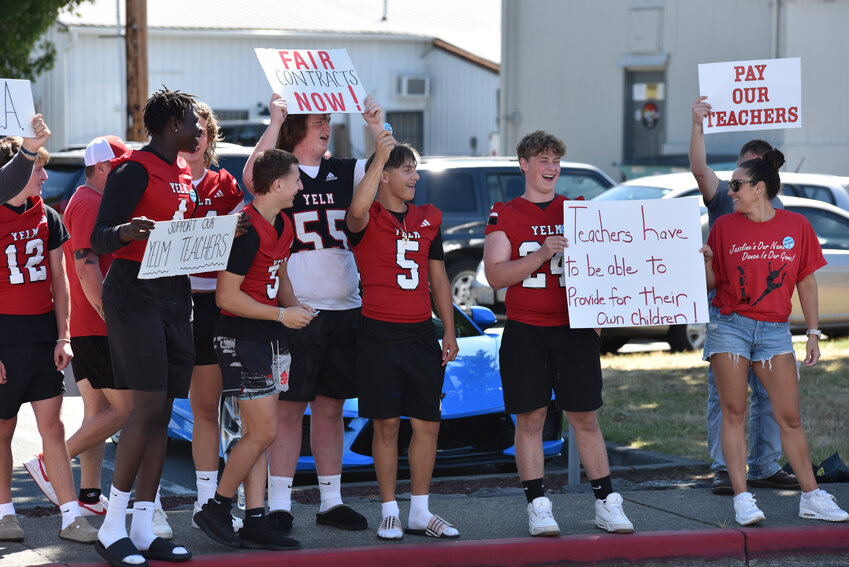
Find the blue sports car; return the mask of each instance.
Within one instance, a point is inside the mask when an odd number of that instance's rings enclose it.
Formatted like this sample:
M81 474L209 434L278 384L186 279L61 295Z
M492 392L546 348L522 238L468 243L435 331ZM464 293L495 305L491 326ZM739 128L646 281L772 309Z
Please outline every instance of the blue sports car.
M498 352L501 339L499 335L485 333L481 330L495 323L495 316L488 308L472 307L471 318L455 306L454 315L459 348L458 358L447 366L443 391L441 424L438 441L436 465L442 467L514 462L514 439L515 417L505 413L500 380ZM358 417L358 399L351 399L344 404L344 423L343 470L372 469L372 443L373 427L370 419ZM238 405L233 397L222 401L220 425L221 455L225 458L240 436ZM543 433L543 449L546 458L558 455L563 445L562 430L562 413L551 404ZM174 403L169 430L169 437L188 441L192 440L192 413L187 399L177 399ZM315 466L309 444L309 409L303 423L302 449L298 464L298 472L315 471ZM412 432L408 420L402 420L399 442L399 466L406 467L406 454ZM442 324L433 314L438 336L442 335Z

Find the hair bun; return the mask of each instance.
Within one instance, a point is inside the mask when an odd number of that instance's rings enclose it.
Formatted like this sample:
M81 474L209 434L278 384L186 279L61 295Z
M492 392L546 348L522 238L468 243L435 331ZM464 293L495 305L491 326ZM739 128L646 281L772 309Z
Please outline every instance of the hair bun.
M785 162L784 154L780 150L776 149L772 149L763 154L763 159L767 161L771 167L777 171Z

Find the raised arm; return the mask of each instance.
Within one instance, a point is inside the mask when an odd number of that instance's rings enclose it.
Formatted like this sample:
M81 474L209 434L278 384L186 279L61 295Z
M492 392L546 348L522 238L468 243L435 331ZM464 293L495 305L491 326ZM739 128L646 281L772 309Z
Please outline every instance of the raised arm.
M357 186L352 197L352 201L345 218L348 229L353 233L362 232L367 226L369 219L369 210L377 192L384 167L392 150L395 146L395 141L390 131L382 129L376 138L376 150L374 158L363 178Z
M380 134L384 129L384 112L382 106L374 100L373 96L370 95L364 100L365 110L362 115L369 127L375 140L376 140Z
M276 93L273 93L269 106L270 116L270 121L269 125L257 143L252 153L247 160L243 170L243 182L245 189L252 194L254 193L252 176L253 172L253 164L259 154L266 150L276 147L277 140L279 133L288 114L286 100Z
M707 96L700 96L694 103L691 109L692 121L692 128L689 151L690 168L697 182L701 194L706 205L713 199L718 188L719 180L714 171L707 166L706 153L703 124L703 120L711 111L711 105L706 102Z
M818 329L818 293L817 283L814 275L812 272L796 284L796 286L804 318L808 329ZM811 367L817 363L820 357L819 338L818 334L807 334L806 357L804 361L805 366Z

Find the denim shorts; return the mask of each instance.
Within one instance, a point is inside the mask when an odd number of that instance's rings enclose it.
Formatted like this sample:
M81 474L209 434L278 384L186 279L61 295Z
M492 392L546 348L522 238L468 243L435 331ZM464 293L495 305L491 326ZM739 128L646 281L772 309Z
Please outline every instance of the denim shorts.
M788 322L769 322L755 320L733 312L727 315L721 314L718 307L710 306L710 320L708 324L704 349L703 360L709 360L713 354L724 353L741 356L752 362L758 361L765 363L777 355L789 353L795 356Z

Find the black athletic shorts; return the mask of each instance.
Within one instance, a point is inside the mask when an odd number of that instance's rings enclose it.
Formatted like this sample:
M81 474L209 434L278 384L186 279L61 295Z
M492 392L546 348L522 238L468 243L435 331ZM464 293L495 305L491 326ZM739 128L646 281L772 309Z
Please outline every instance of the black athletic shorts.
M385 419L406 416L428 421L441 421L441 401L444 379L444 368L441 363L442 353L431 319L422 323L410 324L383 322L361 316L358 338L358 358L359 416L375 419Z
M347 399L357 397L356 361L357 357L357 334L360 308L337 311L322 310L304 329L296 330L285 328L286 339L292 355L289 390L280 394L280 400L305 402L314 401L316 394L335 399Z
M276 340L263 342L219 336L214 338L214 346L222 374L222 388L224 396L235 395L242 399L253 399L262 398L288 388L288 376L291 358L285 342Z
M71 362L76 383L83 379L87 379L93 389L115 388L115 381L111 363L109 346L107 337L101 335L72 337L71 344L74 355Z
M527 413L546 406L550 403L553 389L558 409L568 411L583 412L596 410L602 406L602 376L599 356L601 340L594 329L572 329L568 325L549 327L530 325L508 319L504 327L499 355L504 402L507 413L514 414Z
M214 325L220 314L220 310L216 304L215 291L209 292L192 292L193 306L193 335L195 351L195 366L218 364L214 343Z
M65 390L63 373L57 370L54 361L55 342L47 343L0 344L0 359L5 367L7 382L0 385L0 419L12 419L16 417L20 407L24 403L49 399L63 394Z
M103 305L106 318L111 359L116 387L144 391L166 391L170 398L187 398L195 357L190 315L165 317L160 314L151 314L134 311L129 312L115 306L112 302L104 301Z

